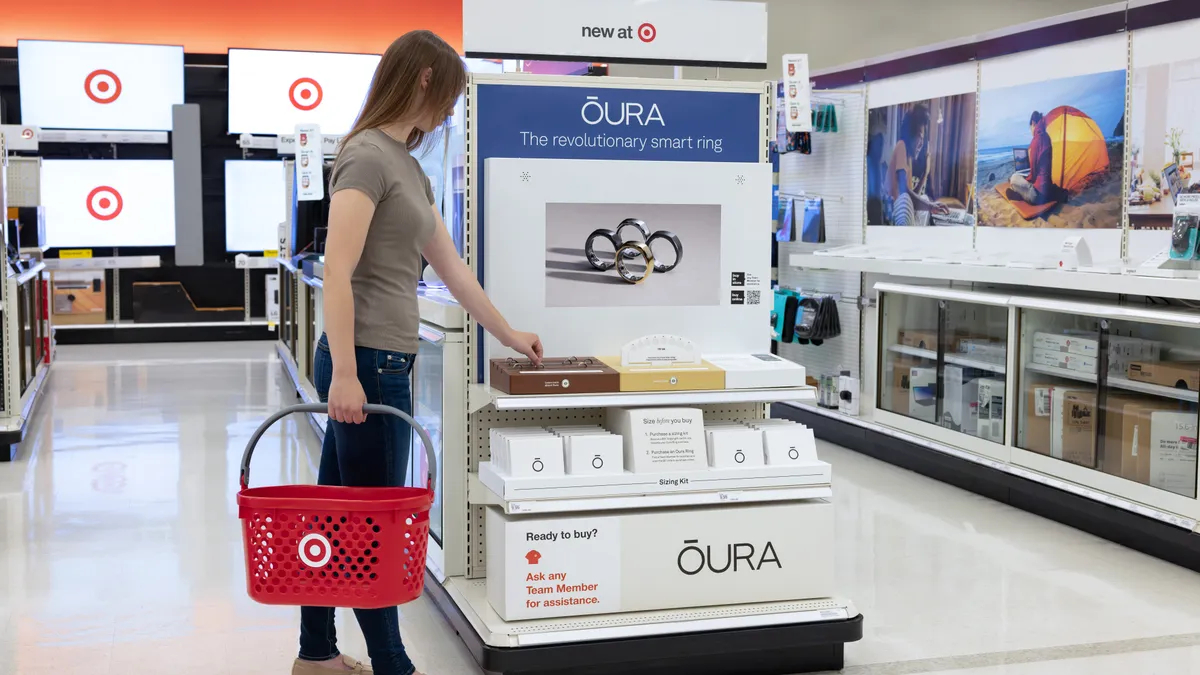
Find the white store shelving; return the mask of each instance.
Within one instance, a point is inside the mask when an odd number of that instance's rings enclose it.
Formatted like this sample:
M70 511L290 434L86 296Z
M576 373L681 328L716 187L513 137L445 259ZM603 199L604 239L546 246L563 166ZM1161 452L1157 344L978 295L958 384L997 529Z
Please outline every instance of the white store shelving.
M815 388L811 387L690 391L638 392L627 392L587 394L535 395L510 395L483 385L473 385L470 392L470 403L472 411L478 410L491 403L498 410L544 410L578 408L629 407L656 406L688 406L727 403L733 404L754 403L768 403L788 401L801 402L814 402L816 398Z
M945 353L945 362L965 367L988 371L1000 374L1006 374L1006 368L1004 364L998 364L978 359L974 359L955 353ZM903 345L891 345L888 350L899 354L930 360L936 360L937 356L936 351Z
M1110 375L1107 379L1107 384L1112 387L1167 398L1171 398L1195 403L1200 401L1200 395L1196 392L1137 381L1122 377ZM1097 380L1095 373L1089 373L1058 367L1032 363L1026 363L1025 370L1062 378L1095 384Z

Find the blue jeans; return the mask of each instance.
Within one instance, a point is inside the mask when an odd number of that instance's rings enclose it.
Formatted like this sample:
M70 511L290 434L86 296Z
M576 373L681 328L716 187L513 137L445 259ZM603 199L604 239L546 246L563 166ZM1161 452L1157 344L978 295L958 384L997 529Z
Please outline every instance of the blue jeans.
M371 415L360 425L328 421L323 444L318 479L318 484L362 487L386 487L403 486L410 452L411 430L406 422L389 415ZM411 414L412 402L410 375L415 355L356 347L357 373L368 403L389 405ZM355 609L355 614L365 639L372 667L377 675L412 675L415 669L405 650L399 631L397 607L369 610ZM301 607L300 658L304 660L325 660L338 656L334 619L334 608ZM327 400L333 373L333 366L326 335L318 341L314 362L314 383L321 401Z

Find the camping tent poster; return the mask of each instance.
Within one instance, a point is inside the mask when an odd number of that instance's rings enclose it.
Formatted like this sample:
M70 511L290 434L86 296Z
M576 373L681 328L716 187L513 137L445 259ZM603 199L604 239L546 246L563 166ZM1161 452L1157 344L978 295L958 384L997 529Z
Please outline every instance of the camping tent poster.
M1043 228L1120 228L1122 219L1126 71L1122 70L1070 77L983 91L981 95L977 161L978 221L981 226ZM1034 182L1048 153L1038 153L1031 124L1037 112L1043 117L1039 127L1043 128L1049 145L1049 183L1038 183L1048 189L1033 196L1015 184Z

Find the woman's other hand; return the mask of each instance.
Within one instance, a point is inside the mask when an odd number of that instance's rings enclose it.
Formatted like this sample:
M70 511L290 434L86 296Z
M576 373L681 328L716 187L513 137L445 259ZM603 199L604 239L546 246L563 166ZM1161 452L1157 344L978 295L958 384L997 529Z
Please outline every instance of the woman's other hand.
M951 210L947 205L937 202L932 203L934 213L941 215L948 215Z
M354 374L340 376L335 373L331 383L328 398L328 414L334 420L340 422L358 424L365 421L366 415L363 408L366 403L365 393L361 383Z
M543 355L543 347L539 337L535 333L512 330L503 341L504 346L519 352L528 358L535 365L540 365Z

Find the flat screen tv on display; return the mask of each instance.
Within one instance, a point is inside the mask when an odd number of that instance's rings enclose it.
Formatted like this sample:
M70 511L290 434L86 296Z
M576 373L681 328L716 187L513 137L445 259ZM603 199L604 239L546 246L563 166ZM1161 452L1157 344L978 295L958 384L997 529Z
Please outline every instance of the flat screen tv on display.
M246 160L225 160L225 239L227 252L259 252L278 249L278 228L280 223L286 220L291 195L286 193L285 165L280 161Z
M22 123L50 129L168 131L172 129L172 106L184 103L184 77L183 48L179 46L19 40L17 50Z
M380 55L238 49L230 49L228 55L228 130L230 134L253 134L276 135L293 133L297 124L318 124L325 135L343 135L349 132L364 102Z
M51 160L43 160L40 181L41 200L46 212L47 243L52 248L167 247L175 245L175 214L173 162L169 160Z

